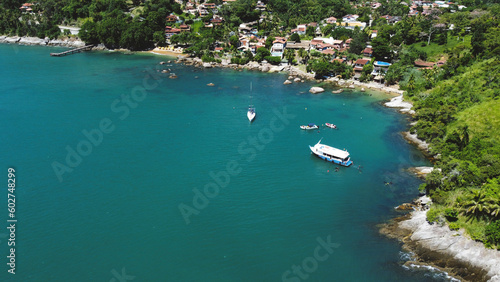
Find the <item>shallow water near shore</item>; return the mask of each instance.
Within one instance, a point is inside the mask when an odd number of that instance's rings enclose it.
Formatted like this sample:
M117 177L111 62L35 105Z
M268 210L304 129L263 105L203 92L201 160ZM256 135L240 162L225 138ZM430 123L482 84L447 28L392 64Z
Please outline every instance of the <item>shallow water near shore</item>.
M5 184L8 166L16 168L16 259L16 276L0 271L0 281L122 281L207 281L321 281L417 281L446 279L429 271L413 271L403 268L399 243L379 235L376 225L397 215L393 207L417 197L420 180L405 171L409 167L430 165L423 155L403 139L399 132L407 128L406 117L381 105L385 96L354 92L314 94L307 93L314 82L283 85L287 75L225 69L203 69L177 64L157 65L167 58L146 54L127 55L116 52L87 52L59 58L50 57L49 53L65 49L0 44L1 69L0 122L2 131L0 153ZM322 139L324 143L350 152L354 165L334 172L336 167L311 155L308 147ZM317 131L301 131L298 126L313 122L320 125L327 122L337 124L337 130L322 127ZM256 106L257 118L251 125L245 113L249 104ZM184 218L179 209L181 203L196 210L194 214ZM0 245L5 264L8 248L4 230ZM159 67L175 72L177 80L156 71ZM6 186L0 200L6 206ZM60 182L53 166L57 161L59 170ZM208 197L198 195L205 190ZM6 211L2 217L6 226Z

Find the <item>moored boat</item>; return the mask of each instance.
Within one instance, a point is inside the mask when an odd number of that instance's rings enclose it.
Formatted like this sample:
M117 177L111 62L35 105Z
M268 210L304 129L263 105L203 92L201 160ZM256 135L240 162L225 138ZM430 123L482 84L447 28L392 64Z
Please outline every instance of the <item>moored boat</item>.
M300 128L304 130L312 130L320 128L316 125L317 124L311 123L307 125L301 125Z
M321 139L317 144L313 146L309 146L312 152L317 156L326 161L327 161L344 166L349 166L353 163L350 158L349 154L346 150L342 150L320 143Z
M337 128L335 124L327 123L325 123L326 126L330 128L335 129Z
M255 107L254 109L251 105L248 109L247 113L247 117L251 123L255 118L256 114L255 111Z

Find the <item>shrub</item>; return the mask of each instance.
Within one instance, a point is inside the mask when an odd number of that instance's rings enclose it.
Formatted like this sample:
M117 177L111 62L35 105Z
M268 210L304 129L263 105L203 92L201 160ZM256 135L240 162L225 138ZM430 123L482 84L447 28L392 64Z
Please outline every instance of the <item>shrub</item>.
M500 220L496 220L495 222L492 222L486 226L485 233L486 238L486 242L490 243L492 245L496 245L500 244Z
M214 57L210 56L211 55L204 54L201 59L202 59L203 62L213 62L215 61Z
M431 223L436 222L439 220L439 216L441 215L441 211L438 210L434 208L431 208L428 212L427 210L426 218L427 216L427 221Z
M459 230L460 228L460 227L459 223L455 222L450 222L449 225L449 229L452 230Z
M290 41L299 42L299 43L301 42L299 34L295 33L293 33L290 37Z
M281 58L276 56L266 56L264 59L269 63L273 65L279 65L281 62Z
M453 222L458 220L458 216L459 212L456 210L452 208L446 208L444 212L444 214L446 218L449 222Z

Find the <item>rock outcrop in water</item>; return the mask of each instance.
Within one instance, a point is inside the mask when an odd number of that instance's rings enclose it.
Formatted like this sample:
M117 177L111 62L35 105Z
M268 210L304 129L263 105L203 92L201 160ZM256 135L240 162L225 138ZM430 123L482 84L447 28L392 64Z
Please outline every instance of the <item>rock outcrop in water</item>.
M310 93L315 94L319 93L324 92L324 89L320 87L312 87L309 91Z

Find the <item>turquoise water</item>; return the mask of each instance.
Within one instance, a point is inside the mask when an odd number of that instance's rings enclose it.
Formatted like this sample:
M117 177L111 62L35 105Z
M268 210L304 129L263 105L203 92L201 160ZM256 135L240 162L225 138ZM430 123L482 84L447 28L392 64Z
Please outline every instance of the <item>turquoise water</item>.
M380 236L376 225L397 215L393 207L417 197L419 180L404 171L407 167L429 164L423 156L398 134L408 126L404 116L382 106L381 100L388 97L354 92L313 94L307 92L313 83L282 85L287 75L223 69L201 69L175 64L160 66L178 74L177 80L156 72L163 57L102 52L92 52L57 58L48 56L60 48L0 45L1 69L0 113L2 178L6 184L8 166L16 168L16 275L7 274L7 231L1 233L2 281L386 281L441 279L429 273L403 269L399 243ZM321 139L323 143L349 151L355 165L335 171L335 166L311 155L308 147ZM299 125L310 123L336 123L338 130L326 128L310 132L300 130ZM0 203L4 204L2 226L7 226L7 186L0 195ZM250 125L245 114L249 104L255 105L258 118ZM205 189L209 197L199 196ZM188 215L183 217L179 207Z

